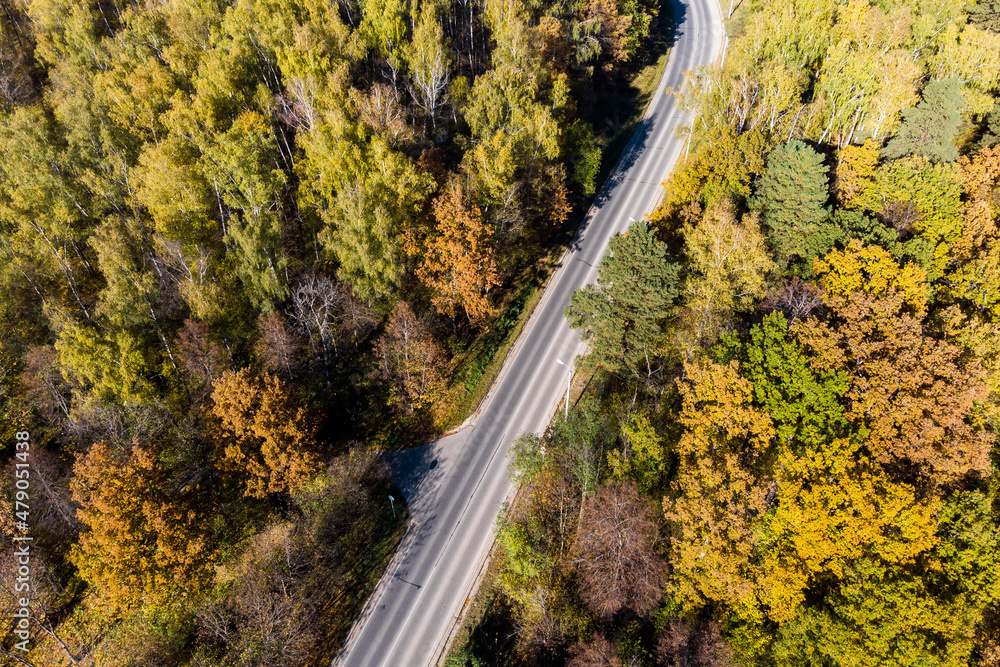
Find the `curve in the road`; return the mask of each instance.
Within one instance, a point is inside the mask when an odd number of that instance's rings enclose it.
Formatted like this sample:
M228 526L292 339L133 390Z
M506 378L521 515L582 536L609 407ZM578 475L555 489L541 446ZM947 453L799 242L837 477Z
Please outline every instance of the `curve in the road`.
M507 470L507 448L521 432L541 432L551 419L565 385L565 369L555 359L573 359L583 348L578 334L569 328L563 312L573 290L597 279L597 266L613 236L654 208L660 197L660 186L685 146L673 129L690 121L688 115L674 108L674 99L664 90L681 86L684 71L715 62L722 44L722 26L718 0L674 0L675 16L680 17L670 57L646 115L573 240L472 426L454 435L404 455L409 482L400 485L409 503L412 520L399 550L332 664L347 667L419 667L435 663L488 555L497 511L513 489Z

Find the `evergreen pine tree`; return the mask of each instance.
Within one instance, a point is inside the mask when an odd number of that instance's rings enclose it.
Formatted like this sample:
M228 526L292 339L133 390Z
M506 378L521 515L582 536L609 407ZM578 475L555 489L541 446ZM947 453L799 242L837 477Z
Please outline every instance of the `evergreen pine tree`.
M598 283L575 291L565 312L571 326L582 330L583 338L589 340L595 363L613 372L631 372L646 379L655 373L658 344L663 334L661 324L677 297L678 265L669 261L667 245L657 240L645 221L634 224L626 233L617 235L610 241L609 252L600 263Z
M961 91L961 84L957 79L948 78L931 82L924 88L922 100L917 106L903 111L903 121L899 130L883 149L883 156L894 160L909 155L924 155L933 162L954 162L958 157L958 150L955 141L961 127L961 112L966 103Z
M765 229L776 260L780 264L786 264L797 258L808 260L824 253L833 245L832 232L824 223L828 215L828 209L825 205L828 198L828 169L823 163L823 157L809 146L799 141L792 141L775 149L768 158L768 165L756 195L751 201L751 207L761 212Z
M1000 0L980 0L967 6L968 17L969 23L982 29L991 31L996 33L1000 33Z

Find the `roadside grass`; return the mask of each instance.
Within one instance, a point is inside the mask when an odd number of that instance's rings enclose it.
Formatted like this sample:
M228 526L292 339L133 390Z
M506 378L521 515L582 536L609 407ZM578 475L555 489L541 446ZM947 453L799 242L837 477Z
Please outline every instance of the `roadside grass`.
M521 278L516 283L521 287L509 291L500 306L500 314L491 324L489 330L472 341L462 353L456 356L448 401L442 412L445 416L442 421L443 430L447 432L458 427L478 409L496 379L510 351L520 335L543 294L547 283L566 248L566 243L558 243L533 265L523 272Z
M729 11L729 4L727 0L718 0L720 7L724 25L729 38L732 39L742 34L747 19L752 13L749 7L750 3L746 0L734 0L732 15L727 18Z
M409 511L405 503L397 502L395 508L397 517L378 543L351 559L353 565L346 575L347 583L343 584L339 595L330 601L320 614L325 623L323 646L329 647L329 651L314 658L311 663L315 667L328 667L337 651L342 647L349 631L389 565L398 548L409 521ZM396 494L400 499L403 494Z

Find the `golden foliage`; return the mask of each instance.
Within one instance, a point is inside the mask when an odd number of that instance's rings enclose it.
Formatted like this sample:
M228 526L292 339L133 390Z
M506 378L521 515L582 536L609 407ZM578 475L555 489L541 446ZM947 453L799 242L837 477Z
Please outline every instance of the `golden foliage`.
M454 318L460 306L472 324L479 326L495 313L489 301L489 291L500 284L497 265L489 236L489 227L484 223L479 207L466 202L465 195L457 182L452 182L442 195L433 201L433 212L437 225L436 232L428 240L424 258L417 270L417 276L434 291L432 302L439 313Z
M921 316L905 312L905 294L892 289L878 297L859 291L848 296L828 295L826 302L835 318L827 322L813 318L793 324L792 331L820 369L847 369L850 379L848 418L867 433L867 445L880 463L913 464L921 476L937 484L949 483L967 474L986 475L990 469L989 454L994 437L969 421L974 405L985 398L987 391L979 361L964 362L961 348L931 336Z
M898 293L905 304L920 314L926 309L929 291L925 271L912 262L901 267L885 249L874 245L866 245L854 238L844 251L834 249L824 257L815 259L813 270L820 283L830 295L846 298L853 294L862 292L876 298Z
M294 396L290 388L279 378L266 373L259 377L247 368L237 372L227 371L213 384L212 403L207 412L210 437L216 442L220 468L246 484L245 495L264 499L268 494L295 491L322 469L316 440L317 426L313 418Z
M73 501L81 506L76 515L85 527L70 556L83 578L95 587L111 609L125 610L140 604L156 606L197 591L208 581L211 555L202 530L205 523L204 508L195 499L169 491L165 473L154 448L136 443L122 451L101 440L76 461L71 487Z
M682 596L693 601L705 599L725 602L732 605L754 598L756 582L760 576L759 567L751 562L758 540L753 527L753 517L764 513L769 506L768 495L771 482L762 476L775 432L770 416L752 406L752 384L739 375L736 361L724 366L707 360L685 363L685 378L678 382L682 403L679 419L684 431L677 445L680 467L673 494L662 501L666 518L675 524L678 535L673 545L674 572L679 575L677 586Z

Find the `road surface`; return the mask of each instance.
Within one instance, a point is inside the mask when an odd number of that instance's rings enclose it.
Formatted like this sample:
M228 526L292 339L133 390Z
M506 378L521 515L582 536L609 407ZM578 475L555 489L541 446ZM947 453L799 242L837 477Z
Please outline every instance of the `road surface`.
M397 553L332 664L338 667L419 667L436 664L492 545L496 513L513 488L507 470L507 448L521 432L540 432L546 427L565 392L566 369L555 360L571 360L583 349L577 332L570 330L563 314L573 289L596 280L598 265L612 235L629 227L631 218L639 219L654 208L660 198L661 184L685 147L672 130L691 121L664 90L681 86L683 72L716 61L722 47L723 34L718 0L674 0L675 15L680 21L668 63L646 115L582 225L473 423L459 432L429 445L400 453L390 462L411 510L411 523Z

